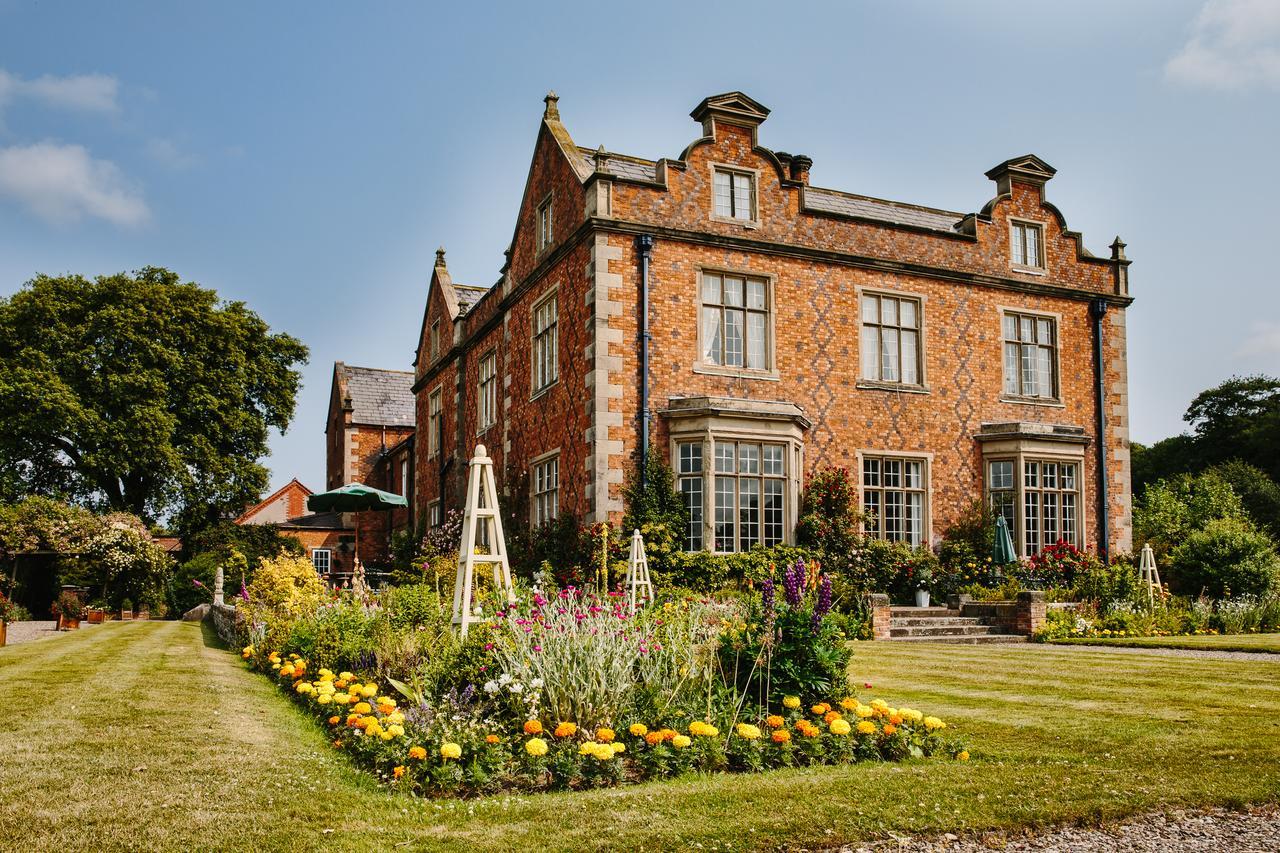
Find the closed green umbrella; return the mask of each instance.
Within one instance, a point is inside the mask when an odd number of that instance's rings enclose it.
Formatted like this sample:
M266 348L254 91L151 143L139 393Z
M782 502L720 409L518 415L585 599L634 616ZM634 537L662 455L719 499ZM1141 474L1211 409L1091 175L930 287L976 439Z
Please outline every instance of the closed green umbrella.
M358 483L351 483L330 491L311 495L307 499L307 508L314 512L356 512L355 558L358 563L358 554L359 512L363 510L389 510L400 507L408 507L407 500L402 496L387 492Z
M1003 515L997 515L992 559L997 565L1001 565L1017 561L1017 556L1006 520Z

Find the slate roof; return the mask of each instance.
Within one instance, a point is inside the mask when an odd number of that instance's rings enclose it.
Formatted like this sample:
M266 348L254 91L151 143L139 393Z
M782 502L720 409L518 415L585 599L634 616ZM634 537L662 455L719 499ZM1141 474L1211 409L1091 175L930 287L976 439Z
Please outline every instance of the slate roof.
M833 190L811 187L805 191L805 209L845 215L897 224L950 232L954 232L963 214L838 192Z
M345 373L345 394L351 401L353 422L358 424L413 427L416 423L415 410L415 397L412 391L414 376L412 372L369 368L338 364L338 369Z
M805 192L805 210L850 216L893 224L954 233L963 214L852 194L816 187L808 187ZM605 152L605 171L619 178L652 182L657 180L657 163ZM596 151L581 147L577 149L588 174L595 171Z
M454 286L458 300L460 313L465 314L488 292L489 288L483 286L473 285L455 284Z
M349 529L343 524L342 513L334 512L326 512L322 513L313 513L293 518L279 526L283 528L324 529L335 529L342 530Z

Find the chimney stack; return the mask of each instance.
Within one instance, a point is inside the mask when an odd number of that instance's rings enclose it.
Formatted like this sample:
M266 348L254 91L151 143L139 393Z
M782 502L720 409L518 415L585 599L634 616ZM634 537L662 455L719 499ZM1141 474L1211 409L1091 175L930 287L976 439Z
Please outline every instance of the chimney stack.
M809 172L813 164L812 158L802 154L798 154L791 157L790 162L790 168L791 178L807 186L809 183Z

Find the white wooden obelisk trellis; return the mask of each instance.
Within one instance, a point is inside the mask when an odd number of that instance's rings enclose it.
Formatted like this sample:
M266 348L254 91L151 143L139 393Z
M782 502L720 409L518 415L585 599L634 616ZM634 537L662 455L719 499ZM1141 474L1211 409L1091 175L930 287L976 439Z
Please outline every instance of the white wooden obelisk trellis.
M1163 592L1162 585L1152 548L1149 543L1143 545L1140 557L1139 572L1141 582L1145 585L1148 596L1149 605L1154 608L1155 598L1158 591Z
M650 603L654 600L654 594L649 572L646 553L644 543L639 530L634 530L629 554L627 576L627 584L631 609L635 610L639 604Z
M492 458L488 457L485 445L476 446L474 457L469 462L469 473L453 602L452 624L459 626L460 635L465 637L470 623L481 621L475 611L473 599L475 566L487 564L492 568L495 593L505 591L508 603L514 603L515 599L502 525L498 505ZM487 544L487 553L476 554L477 543ZM483 529L484 537L478 536Z

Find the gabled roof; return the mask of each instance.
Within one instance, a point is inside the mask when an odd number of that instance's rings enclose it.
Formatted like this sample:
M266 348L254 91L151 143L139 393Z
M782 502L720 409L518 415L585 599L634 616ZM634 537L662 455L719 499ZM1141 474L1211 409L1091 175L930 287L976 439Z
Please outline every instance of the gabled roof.
M457 297L460 315L468 313L473 306L491 289L486 286L458 284L453 284Z
M412 389L414 377L412 372L361 367L335 362L335 377L339 391L343 396L341 403L344 408L350 406L353 423L379 426L412 427L416 424L415 398Z
M246 524L259 513L286 495L291 492L297 492L302 500L314 493L295 477L283 486L262 500L245 510L240 516L235 519L235 524ZM286 518L289 513L287 507L284 514Z

